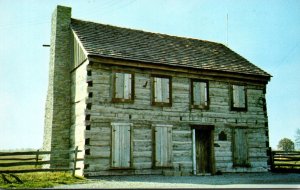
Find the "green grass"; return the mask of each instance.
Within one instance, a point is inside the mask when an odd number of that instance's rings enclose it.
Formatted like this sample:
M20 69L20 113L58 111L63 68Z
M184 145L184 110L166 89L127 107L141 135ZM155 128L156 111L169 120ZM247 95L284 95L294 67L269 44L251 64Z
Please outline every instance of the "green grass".
M17 180L8 174L5 174L5 176L8 180L12 182L11 184L9 183L5 183L5 182L0 174L0 188L41 188L52 187L58 185L68 184L81 183L85 182L85 179L81 177L73 177L70 172L37 172L35 173L30 173L14 174L24 183L18 183Z

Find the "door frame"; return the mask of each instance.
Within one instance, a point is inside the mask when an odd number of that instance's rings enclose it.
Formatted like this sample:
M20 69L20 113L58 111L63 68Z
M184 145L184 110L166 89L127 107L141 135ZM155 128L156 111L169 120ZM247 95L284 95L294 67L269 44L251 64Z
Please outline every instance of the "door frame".
M209 131L210 131L210 161L211 165L210 167L211 175L214 175L215 173L215 161L214 144L214 125L191 125L192 133L192 153L193 159L192 157L193 163L193 174L196 175L197 175L197 164L198 164L196 152L196 146L197 148L196 141L196 133L198 130L198 132L202 130Z

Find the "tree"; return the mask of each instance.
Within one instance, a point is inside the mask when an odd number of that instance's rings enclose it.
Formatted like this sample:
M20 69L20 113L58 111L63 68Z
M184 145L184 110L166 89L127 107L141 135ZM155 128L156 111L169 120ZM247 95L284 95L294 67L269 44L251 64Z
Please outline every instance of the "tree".
M299 150L300 148L300 129L299 127L296 131L295 140L296 149Z
M284 138L280 140L278 146L277 146L279 150L288 151L293 151L294 149L294 142L291 140L287 138Z

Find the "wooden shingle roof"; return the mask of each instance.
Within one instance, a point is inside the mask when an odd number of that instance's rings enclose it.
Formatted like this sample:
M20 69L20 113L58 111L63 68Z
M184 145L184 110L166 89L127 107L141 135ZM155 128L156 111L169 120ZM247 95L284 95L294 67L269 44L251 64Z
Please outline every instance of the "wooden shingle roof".
M113 58L131 61L138 61L147 63L169 65L197 69L219 71L244 74L261 76L269 78L270 75L224 45L219 43L212 42L195 39L179 37L162 34L124 28L108 25L74 19L72 19L71 24L72 29L78 37L89 56L90 55L99 56L107 58Z

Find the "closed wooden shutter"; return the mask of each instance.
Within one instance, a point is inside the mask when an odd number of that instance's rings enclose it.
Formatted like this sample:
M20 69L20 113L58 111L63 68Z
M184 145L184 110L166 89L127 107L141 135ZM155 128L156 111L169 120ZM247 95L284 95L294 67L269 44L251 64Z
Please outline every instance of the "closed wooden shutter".
M162 98L162 102L167 103L169 103L170 97L170 95L169 91L170 93L169 89L170 91L169 87L170 83L169 85L169 78L162 78L161 81Z
M201 106L203 107L208 105L207 88L207 83L205 82L195 82L194 80L193 85L193 105Z
M238 87L237 85L233 85L232 88L233 93L232 91L233 98L232 96L233 100L233 107L239 107L239 100L238 102L239 98Z
M193 82L193 105L200 105L201 100L200 93L200 83L198 82Z
M154 85L154 102L169 103L170 101L170 80L171 79L167 78L154 77L154 81L153 79Z
M236 166L247 166L248 164L248 152L247 133L247 129L234 129L233 142L233 164Z
M112 167L117 168L126 168L130 167L130 162L131 142L130 135L131 129L130 124L112 124L112 159Z
M206 85L207 86L205 82L200 82L200 105L202 106L206 106L207 104L207 89Z
M124 74L124 97L122 98L127 99L131 99L131 95L132 89L131 90L132 86L131 88L132 80L132 75L130 74L126 74L128 73Z
M245 106L245 87L243 86L239 86L239 93L238 91L239 95L239 105L241 108L245 108L246 104Z
M124 74L122 73L115 73L115 98L123 98L124 96Z
M161 82L161 78L155 77L154 80L154 101L157 102L162 102L162 89Z
M124 73L115 73L115 98L120 99L131 99L132 97L132 74Z
M168 167L172 165L172 148L173 150L172 143L172 129L171 127L167 127L164 126L160 127L155 127L155 166L158 167Z
M233 93L232 91L233 97L233 107L238 108L245 108L246 106L245 89L245 87L243 86L233 85L232 87Z

